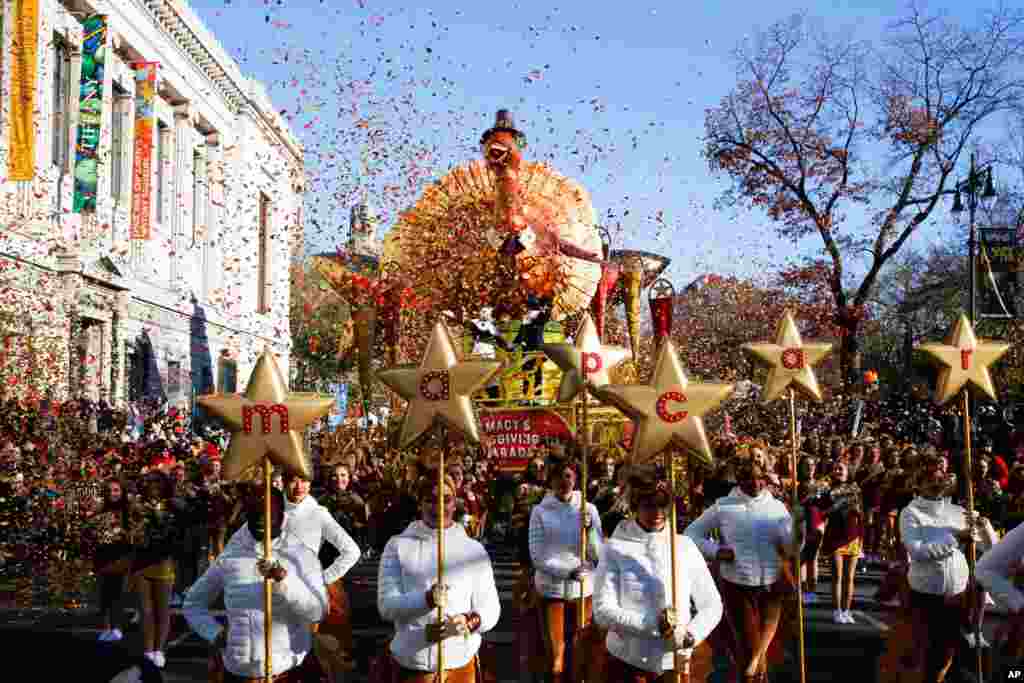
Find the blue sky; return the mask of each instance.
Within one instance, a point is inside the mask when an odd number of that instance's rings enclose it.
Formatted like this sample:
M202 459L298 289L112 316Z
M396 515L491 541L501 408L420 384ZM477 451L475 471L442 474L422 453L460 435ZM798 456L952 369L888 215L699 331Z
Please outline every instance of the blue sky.
M436 2L429 5L371 0L192 0L192 6L246 73L266 82L276 107L284 111L310 154L311 193L307 200L307 245L312 252L330 249L346 238L348 206L364 188L389 223L414 201L423 182L440 176L450 165L476 157L479 134L491 125L496 108L511 108L530 141L527 158L544 158L589 189L598 213L621 227L615 247L656 250L674 259L669 274L678 286L705 272L751 275L799 254L813 254L821 247L817 237L794 246L775 238L773 225L763 215L716 211L712 203L722 188L700 157L705 108L715 105L737 82L729 53L741 39L804 8L826 28L874 41L906 6L896 2L834 2L805 5L789 2L594 2ZM971 24L981 4L937 1L929 4ZM938 229L916 236L910 245L921 250L942 233Z

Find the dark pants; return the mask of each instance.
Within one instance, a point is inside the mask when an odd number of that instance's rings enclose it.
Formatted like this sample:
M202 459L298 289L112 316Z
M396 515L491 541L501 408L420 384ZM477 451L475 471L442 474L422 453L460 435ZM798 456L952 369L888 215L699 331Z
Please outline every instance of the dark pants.
M120 574L99 575L99 602L101 611L105 613L113 610L115 606L120 600L123 594L126 581L124 576ZM117 625L112 621L115 626Z
M322 672L313 653L310 651L299 666L273 677L273 683L321 683L322 677ZM209 664L210 679L211 683L264 683L266 678L245 678L234 674L223 667L223 661L219 653L214 653Z
M608 664L607 683L668 683L672 678L671 673L658 674L637 668L619 659L609 652L607 658ZM690 683L690 674L688 670L680 674L678 679L679 683Z
M951 597L921 593L910 590L910 613L914 631L913 635L915 642L920 645L924 660L923 665L924 676L921 683L941 683L945 678L959 647L962 638L961 631L969 616L964 593Z

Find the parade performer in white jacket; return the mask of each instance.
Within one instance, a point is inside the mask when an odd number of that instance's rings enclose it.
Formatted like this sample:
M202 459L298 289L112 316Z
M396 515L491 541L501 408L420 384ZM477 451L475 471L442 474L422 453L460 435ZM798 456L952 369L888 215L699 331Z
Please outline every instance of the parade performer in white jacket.
M310 480L290 471L284 478L286 501L285 531L299 539L315 554L320 555L322 543L330 544L338 551L337 557L322 573L329 600L329 607L323 624L314 625L314 631L338 637L339 642L345 641L337 631L348 623L348 602L342 579L360 559L361 553L358 545L325 507L321 506L310 494ZM355 667L352 652L341 652L339 665L348 671Z
M996 544L981 558L976 567L976 579L992 596L995 602L1006 609L1010 616L1009 623L1001 630L1006 633L1005 643L1006 649L1005 654L1012 660L1024 661L1024 589L1024 524L1020 524Z
M664 680L664 672L674 670L676 651L688 660L694 648L708 636L721 619L723 609L721 599L705 560L692 540L682 535L678 536L675 568L678 599L672 597L671 550L667 517L672 498L667 482L653 471L636 471L629 478L629 500L635 518L622 521L605 547L595 578L595 621L609 630L606 642L609 655L608 680L635 683L654 683ZM679 683L690 683L689 668L679 674ZM673 609L673 602L681 607L678 613ZM691 617L691 601L697 613Z
M478 652L482 642L481 634L494 628L500 616L500 603L490 558L482 545L468 536L463 526L454 523L455 487L450 477L445 478L444 540L445 586L437 585L437 481L435 475L421 478L416 487L416 496L420 505L421 519L410 524L405 531L389 540L383 552L379 567L378 608L382 618L395 624L395 635L390 644L390 654L399 669L398 679L404 683L433 683L437 669L438 642L443 642L446 683L475 683L479 665ZM438 606L444 609L446 620L438 625L435 620Z
M283 493L274 490L271 502L272 558L263 557L264 506L262 486L252 485L244 500L247 522L234 537L232 542L188 592L184 604L184 616L193 630L213 645L222 662L225 683L247 683L264 680L264 577L273 579L273 604L271 638L272 673L276 683L313 683L319 679L319 671L309 654L312 647L311 625L323 618L327 608L327 599L317 556L298 539L282 531L285 503ZM227 627L222 627L211 613L210 606L222 591L227 614Z
M767 651L778 629L784 594L798 587L785 584L783 562L792 561L803 545L803 513L800 507L792 517L782 502L772 496L766 488L766 475L760 465L746 460L737 471L737 486L726 496L719 499L685 530L685 534L700 548L707 561L717 560L720 564L720 591L728 624L732 630L738 651L732 654L745 683L762 683L767 680ZM710 539L713 530L718 532L720 541Z
M943 681L957 651L962 631L969 623L970 608L968 590L977 590L968 586L969 569L966 557L960 545L965 544L974 536L979 554L993 545L996 537L991 525L975 513L975 519L970 519L965 509L950 502L945 496L949 483L941 457L933 456L922 459L917 497L900 513L899 524L902 541L910 557L909 581L910 587L910 609L915 641L921 648L917 655L923 658L924 683L939 683Z
M535 572L535 587L541 598L536 614L540 622L538 626L548 656L544 673L554 683L570 680L579 663L573 660L572 644L582 625L578 623L578 601L583 598L586 620L592 617L592 572L600 555L602 534L599 513L593 504L587 503L587 514L582 521L587 527L588 551L586 563L580 559L582 493L576 490L577 470L571 459L551 457L546 465L549 493L531 512L529 531L529 549Z

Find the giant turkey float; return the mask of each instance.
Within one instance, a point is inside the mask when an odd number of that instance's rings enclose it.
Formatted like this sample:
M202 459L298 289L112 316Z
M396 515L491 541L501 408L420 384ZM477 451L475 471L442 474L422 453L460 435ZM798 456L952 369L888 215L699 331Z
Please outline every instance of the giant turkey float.
M493 384L475 396L482 428L490 437L491 456L506 470L524 469L533 451L546 437L572 438L576 431L578 403L561 404L556 400L562 371L542 353L541 345L565 342L565 328L575 328L582 313L590 312L602 336L605 309L614 302L623 301L635 358L638 344L641 291L652 284L669 260L643 252L611 252L602 234L589 193L579 183L558 173L549 164L524 159L526 136L518 130L509 110L498 110L495 123L480 139L482 158L462 164L425 189L418 201L402 215L385 237L383 253L374 273L368 273L366 260L340 254L314 257L314 265L336 292L355 306L356 343L364 395L371 396L374 337L382 335L387 364L418 357L418 348L439 313L460 342L464 356L486 354L504 362L504 370ZM622 446L624 421L617 410L598 408L590 415L595 442L615 452ZM616 375L625 378L632 370L629 362ZM424 301L435 315L422 315Z

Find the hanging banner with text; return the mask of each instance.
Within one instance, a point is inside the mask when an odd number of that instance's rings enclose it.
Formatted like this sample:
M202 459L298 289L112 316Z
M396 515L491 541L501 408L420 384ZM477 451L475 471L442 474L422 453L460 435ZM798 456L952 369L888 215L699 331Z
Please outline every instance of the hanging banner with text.
M35 127L34 116L36 85L38 76L39 8L38 0L20 0L15 7L10 66L10 103L8 181L28 181L33 179L35 168Z
M556 438L565 441L572 439L573 435L566 422L558 413L546 410L522 410L488 413L479 413L479 419L483 431L489 438L487 456L500 471L521 471L525 469L530 459L537 454L545 439Z
M330 412L327 420L332 432L346 419L348 407L348 384L341 383L328 386L330 391L335 397L335 403Z
M151 238L153 157L153 143L156 126L155 110L156 84L158 63L154 62L134 63L136 85L134 151L131 228L131 240L147 240Z
M107 18L102 15L91 15L84 20L85 37L83 42L79 96L79 120L75 155L73 212L95 212L98 182L98 153L102 119L104 78L107 49Z

